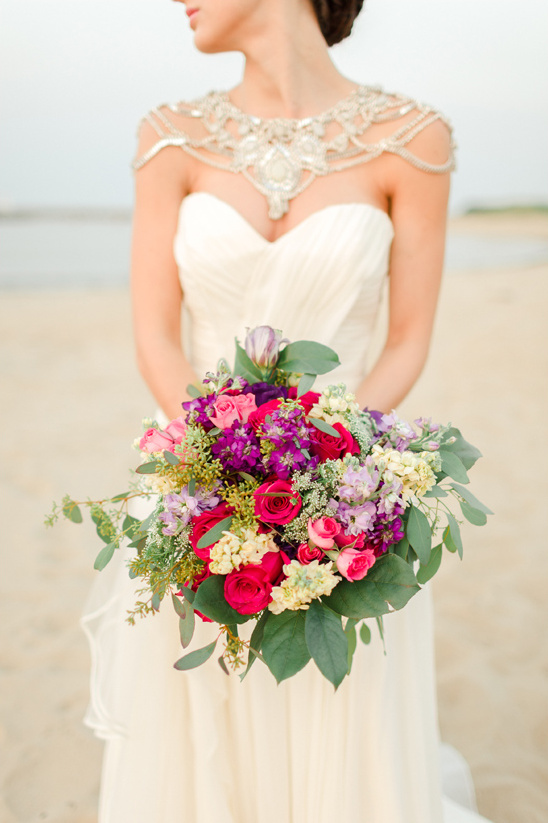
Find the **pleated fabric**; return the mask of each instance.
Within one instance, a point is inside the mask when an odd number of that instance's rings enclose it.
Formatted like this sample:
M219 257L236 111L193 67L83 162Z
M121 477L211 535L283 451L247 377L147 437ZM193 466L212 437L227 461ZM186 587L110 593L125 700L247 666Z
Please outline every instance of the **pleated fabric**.
M428 589L421 591L404 610L385 617L385 647L373 624L371 645L358 644L352 672L336 693L311 662L295 677L277 686L270 672L258 661L242 683L237 675L225 676L214 657L200 668L185 673L174 671L173 664L181 655L176 614L167 600L158 614L130 627L123 620L135 602L137 583L128 578L124 553L120 551L98 580L83 622L92 647L91 703L85 720L106 743L98 823L333 823L478 823L482 818L454 801L462 797L474 806L473 789L466 767L446 749L443 757L452 776L453 800L442 799L433 654L431 602ZM183 200L174 248L184 293L185 351L198 374L214 369L220 357L233 357L235 335L243 340L246 328L266 323L282 330L290 340L313 339L334 347L343 364L322 382L344 382L353 390L367 372L366 359L388 266L393 227L387 214L369 204L339 204L320 210L274 243L269 243L226 203L207 193L194 193ZM206 645L217 635L214 626L199 621L191 649Z

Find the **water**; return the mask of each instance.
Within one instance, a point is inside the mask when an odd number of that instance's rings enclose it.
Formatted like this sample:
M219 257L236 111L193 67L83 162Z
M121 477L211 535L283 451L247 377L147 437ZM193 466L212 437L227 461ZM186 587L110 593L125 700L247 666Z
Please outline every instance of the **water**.
M45 218L5 218L0 220L0 289L39 289L125 286L129 281L130 218L95 218L68 219L49 217ZM453 272L474 268L527 266L548 262L548 240L530 238L473 236L449 234L446 258L446 271Z

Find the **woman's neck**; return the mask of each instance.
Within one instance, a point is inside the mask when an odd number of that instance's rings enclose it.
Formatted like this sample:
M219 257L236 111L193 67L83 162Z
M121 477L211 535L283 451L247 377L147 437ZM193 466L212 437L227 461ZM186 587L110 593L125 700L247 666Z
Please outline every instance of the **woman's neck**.
M292 21L285 20L283 26L271 26L267 37L259 35L250 42L245 54L245 67L242 83L230 92L231 101L245 112L262 117L275 117L298 118L315 115L331 107L339 100L352 92L356 85L339 73L331 60L325 41L313 19L302 15Z

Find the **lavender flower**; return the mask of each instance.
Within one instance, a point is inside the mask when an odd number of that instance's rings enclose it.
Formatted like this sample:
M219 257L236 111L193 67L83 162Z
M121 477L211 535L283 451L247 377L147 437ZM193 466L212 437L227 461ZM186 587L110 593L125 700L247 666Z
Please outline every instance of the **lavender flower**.
M188 484L178 493L171 493L164 496L164 511L158 515L160 521L165 524L162 533L169 536L177 535L190 522L191 518L217 506L221 499L215 493L216 489L210 490L196 489L193 495L190 494Z
M275 330L271 327L266 325L256 327L250 330L248 329L244 344L247 355L260 369L272 369L276 364L278 359L281 344L290 342L287 338L283 338L281 330Z
M363 532L367 532L373 529L377 512L375 504L371 500L358 505L352 505L343 501L332 501L330 503L330 508L336 508L336 516L343 526L346 534L356 536Z
M339 489L339 497L345 501L357 503L366 501L377 488L379 481L380 473L371 457L367 457L363 466L356 470L350 466L347 468L342 478L342 484Z
M215 414L214 404L217 398L217 394L213 393L203 397L195 398L182 404L183 409L187 412L187 422L199 424L207 430L215 427L209 418Z
M372 531L367 538L368 547L372 548L377 556L385 553L390 546L400 541L404 535L403 520L399 517L395 517L394 519L390 519L381 514L375 521Z

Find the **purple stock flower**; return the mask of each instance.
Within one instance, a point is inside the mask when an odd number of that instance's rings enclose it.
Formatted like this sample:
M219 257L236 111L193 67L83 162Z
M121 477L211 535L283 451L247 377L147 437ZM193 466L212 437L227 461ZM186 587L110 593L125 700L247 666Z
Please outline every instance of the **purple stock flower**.
M277 386L264 382L259 382L247 386L242 393L244 394L253 393L255 397L255 402L258 407L273 399L280 398L287 399L288 393L288 389L284 386Z
M390 520L385 516L381 515L376 520L371 534L367 538L367 542L369 547L373 548L376 557L386 552L389 546L399 542L404 536L403 520L399 517Z
M204 397L195 398L191 400L182 403L182 407L187 413L187 422L192 423L197 423L207 430L214 428L214 424L209 420L210 416L215 414L214 404L217 398L216 394L212 393Z
M331 504L336 506L336 516L343 526L346 534L356 536L364 532L370 532L373 528L377 512L375 504L371 500L358 505L352 505L343 501L331 501Z
M267 461L267 469L274 472L281 479L288 479L292 472L308 468L314 468L320 459L316 456L311 457L309 451L311 444L308 425L302 408L290 409L282 407L273 411L262 425L262 439L271 443L274 447Z
M235 421L230 428L223 430L215 443L211 447L212 453L221 463L225 471L251 471L263 473L262 459L259 442L252 426L248 424Z
M170 536L176 535L190 522L191 518L217 506L220 501L214 490L205 491L201 489L196 489L193 495L190 494L188 484L178 493L170 493L165 495L163 500L165 509L159 516L160 521L164 523L163 534Z
M380 473L371 457L367 457L363 466L358 469L350 467L347 468L342 478L342 484L339 489L339 497L346 501L358 503L367 500L373 492L377 489Z

